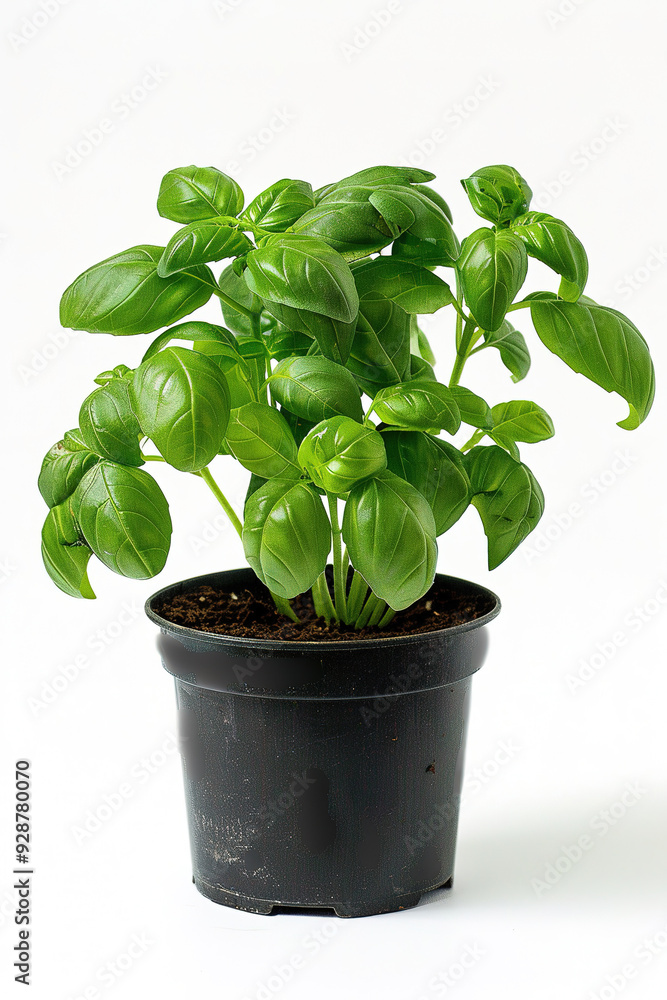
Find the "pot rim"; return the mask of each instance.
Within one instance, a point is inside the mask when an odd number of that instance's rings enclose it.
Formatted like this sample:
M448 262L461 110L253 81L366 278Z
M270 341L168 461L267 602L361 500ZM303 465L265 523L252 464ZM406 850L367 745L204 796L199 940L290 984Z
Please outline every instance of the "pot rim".
M220 583L222 578L238 574L251 575L255 581L256 576L249 566L230 570L216 571L187 578L166 586L149 596L144 605L144 610L148 618L164 632L168 632L174 636L222 645L232 644L243 649L272 649L281 648L296 652L314 652L318 650L354 650L375 648L390 645L405 646L437 637L454 637L469 631L481 628L497 617L501 609L500 599L494 592L480 584L447 574L436 573L435 579L463 585L492 599L493 607L483 615L462 624L407 635L370 638L319 640L291 640L277 637L273 639L233 636L224 633L212 632L181 625L164 618L155 611L152 605L159 599L171 593L197 583L204 583L214 580Z

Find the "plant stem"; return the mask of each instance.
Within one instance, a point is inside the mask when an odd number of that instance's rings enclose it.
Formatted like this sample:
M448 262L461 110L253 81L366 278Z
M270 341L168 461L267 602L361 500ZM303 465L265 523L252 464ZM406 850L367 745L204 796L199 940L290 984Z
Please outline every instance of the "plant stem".
M456 346L458 351L460 344L463 325L463 319L461 311L457 310L456 327ZM457 269L455 270L456 292L456 299L460 309L463 300L463 296L459 273Z
M347 618L345 587L345 581L343 573L342 538L342 533L338 517L337 499L334 495L327 493L333 537L334 585L335 609L338 620L345 622Z
M367 584L361 575L355 570L353 576L348 596L348 623L352 623L356 621L361 611L369 589Z
M380 602L376 595L371 591L364 605L362 610L354 624L355 629L359 630L365 627L368 623L379 602L384 606L384 602Z
M477 429L471 437L465 444L461 446L460 451L465 452L469 450L481 441L484 436L485 431Z
M201 471L194 473L203 479L227 514L239 537L242 537L242 525L238 517L226 498L213 478L207 466Z
M458 385L469 351L472 346L476 325L473 318L469 317L466 321L457 350L457 356L449 383L450 388Z
M392 621L396 613L394 609L387 605L387 609L384 615L381 619L378 624L378 628L382 628L388 624Z
M377 626L384 616L387 610L387 606L385 602L378 598L377 597L377 602L375 607L372 612L368 622L368 627L373 627Z
M314 583L312 589L313 600L316 612L319 616L325 618L328 625L331 621L338 621L326 580L326 576L323 572Z
M281 613L297 623L300 621L298 617L292 608L288 600L279 596L272 591L270 591L272 597L277 610Z
M165 460L162 456L158 455L147 455L142 452L140 457L145 461L152 461L165 462Z

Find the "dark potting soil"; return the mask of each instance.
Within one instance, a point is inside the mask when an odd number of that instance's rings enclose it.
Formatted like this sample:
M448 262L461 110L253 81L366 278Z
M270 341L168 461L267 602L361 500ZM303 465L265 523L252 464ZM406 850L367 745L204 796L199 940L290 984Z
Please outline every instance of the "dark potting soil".
M437 580L430 591L410 608L397 613L392 621L382 629L375 627L356 630L352 626L334 625L328 627L323 619L316 616L310 593L301 595L290 602L299 619L298 624L278 613L268 592L260 585L231 592L203 584L186 593L171 595L154 610L168 621L194 629L239 637L271 640L328 641L401 636L433 631L469 622L487 613L494 605L485 595L459 589Z

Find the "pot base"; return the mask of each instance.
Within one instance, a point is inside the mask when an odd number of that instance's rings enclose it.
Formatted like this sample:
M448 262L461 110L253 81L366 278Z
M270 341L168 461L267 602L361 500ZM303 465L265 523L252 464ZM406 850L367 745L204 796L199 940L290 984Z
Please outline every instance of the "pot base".
M193 876L192 880L199 892L209 900L233 908L262 915L295 914L299 915L336 916L342 918L364 917L405 910L417 906L425 894L440 889L451 889L453 885L453 877L449 878L445 883L431 887L423 892L419 892L393 897L389 900L372 902L366 900L363 904L337 903L304 906L242 896L206 882Z

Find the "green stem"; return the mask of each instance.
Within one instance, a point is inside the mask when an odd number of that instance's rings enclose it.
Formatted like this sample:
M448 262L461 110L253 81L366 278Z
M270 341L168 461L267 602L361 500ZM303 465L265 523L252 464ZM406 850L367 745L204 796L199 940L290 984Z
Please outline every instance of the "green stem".
M460 451L464 453L469 450L481 441L484 436L485 431L477 429L471 437L465 444L461 446Z
M387 610L387 606L385 602L378 598L377 603L368 621L368 627L373 627L377 626L384 616Z
M328 492L327 496L333 536L334 584L335 610L338 619L345 622L347 618L345 589L345 579L343 573L342 533L338 517L337 498Z
M387 605L387 609L384 615L381 619L378 624L378 628L383 628L392 621L396 613L394 609Z
M146 461L150 461L165 462L165 460L162 456L158 455L147 455L142 452L141 455L142 460Z
M368 592L368 585L361 575L355 570L353 576L348 596L348 622L351 623L355 622L361 611Z
M227 514L239 537L242 537L242 525L238 517L226 498L213 478L207 466L199 472L193 473L203 479Z
M338 621L326 580L326 576L324 571L312 586L312 594L316 612L319 616L325 618L328 625L331 621Z
M270 591L272 597L277 610L282 614L288 617L293 621L298 623L300 620L292 608L288 600L279 596L272 591Z
M458 307L457 311L456 326L456 346L458 351L460 344L463 325L463 315L461 307L463 299L463 295L458 268L455 272L456 290L456 298Z
M207 281L197 274L184 270L178 273L191 277L212 289L213 294L214 294L231 309L240 313L252 319L256 314L238 302L232 299L220 290L217 284L213 284L209 281Z
M476 325L473 318L469 317L465 324L461 337L460 343L457 348L457 354L451 377L449 383L450 388L458 385L469 352L474 342L474 337Z
M368 623L378 603L384 604L384 602L380 602L376 595L371 591L364 605L362 610L354 624L355 629L358 630L363 629Z
M521 300L518 302L513 304L508 307L507 312L510 312L526 308L530 308L533 300Z

